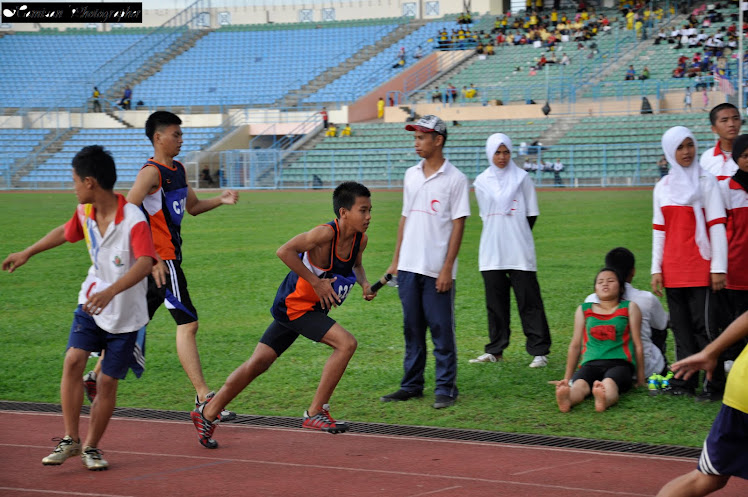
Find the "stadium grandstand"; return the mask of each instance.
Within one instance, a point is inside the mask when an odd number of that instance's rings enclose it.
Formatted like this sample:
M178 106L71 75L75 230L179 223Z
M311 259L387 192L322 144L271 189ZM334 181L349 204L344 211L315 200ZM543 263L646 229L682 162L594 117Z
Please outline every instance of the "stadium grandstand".
M334 2L282 0L242 2L146 0L143 23L36 24L6 23L0 26L0 189L71 188L70 159L84 145L98 143L111 150L120 169L118 187L128 187L152 149L142 130L147 116L156 109L179 113L185 133L181 157L195 188L211 186L199 179L205 168L226 188L328 188L343 180L358 180L377 187L400 187L405 169L417 160L403 123L428 114L440 115L449 125L448 157L472 179L485 167L483 145L487 135L501 130L522 146L516 163L541 164L532 171L539 186L553 185L553 175L543 171L542 164L562 160L566 186L652 185L659 179L660 135L675 123L689 126L703 144L714 140L704 108L728 101L744 109L746 85L740 75L744 56L738 2L598 2L546 1L542 12L525 11L525 3L517 0L457 2ZM338 131L330 133L322 110ZM382 115L378 117L377 101L386 103ZM350 137L339 134L349 124Z

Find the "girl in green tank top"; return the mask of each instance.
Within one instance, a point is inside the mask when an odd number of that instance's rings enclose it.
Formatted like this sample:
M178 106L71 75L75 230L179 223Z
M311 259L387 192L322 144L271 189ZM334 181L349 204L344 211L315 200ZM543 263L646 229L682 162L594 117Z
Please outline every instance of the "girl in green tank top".
M592 394L595 401L595 408L599 413L618 402L620 394L632 387L632 375L636 372L637 386L645 385L643 353L640 331L641 323L641 314L637 304L621 299L624 288L623 278L610 268L603 268L595 277L595 292L601 303L587 303L578 307L575 316L574 333L568 350L566 371L563 379L556 384L556 399L561 412L566 412Z

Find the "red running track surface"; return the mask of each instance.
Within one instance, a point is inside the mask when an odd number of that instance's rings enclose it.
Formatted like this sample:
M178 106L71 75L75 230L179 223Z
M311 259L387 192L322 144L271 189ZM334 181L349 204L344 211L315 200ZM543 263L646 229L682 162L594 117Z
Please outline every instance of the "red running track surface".
M110 464L109 471L93 472L86 470L77 456L58 466L43 466L40 460L55 448L51 438L63 435L62 415L0 411L0 497L54 496L159 497L178 496L394 496L398 497L445 496L652 496L670 479L694 469L697 461L691 459L552 448L346 433L333 435L306 430L268 428L226 424L217 427L214 437L221 446L213 451L200 446L192 423L113 418L100 446ZM716 496L748 496L748 482L735 478ZM80 433L85 434L88 418L82 417Z

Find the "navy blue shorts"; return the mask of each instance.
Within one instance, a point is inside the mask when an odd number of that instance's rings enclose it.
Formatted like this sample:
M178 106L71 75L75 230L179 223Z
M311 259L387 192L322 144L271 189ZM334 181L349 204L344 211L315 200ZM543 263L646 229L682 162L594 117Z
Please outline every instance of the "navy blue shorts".
M169 272L167 276L165 285L159 288L151 274L148 277L148 286L147 297L149 314L149 318L152 319L159 307L164 304L171 314L177 325L189 324L198 320L198 313L192 302L187 286L187 281L179 261L173 260L164 260Z
M292 345L299 335L304 336L316 342L320 342L328 331L336 324L335 320L329 317L326 313L315 311L311 311L304 314L300 317L291 321L282 321L274 320L269 326L261 338L260 342L272 348L276 353L279 356Z
M114 334L101 329L90 315L83 311L80 304L75 311L67 346L91 352L98 352L106 350L102 364L102 373L117 379L124 379L132 362L138 331Z
M723 404L704 443L698 466L699 471L708 475L736 476L744 479L748 479L748 434L748 414Z

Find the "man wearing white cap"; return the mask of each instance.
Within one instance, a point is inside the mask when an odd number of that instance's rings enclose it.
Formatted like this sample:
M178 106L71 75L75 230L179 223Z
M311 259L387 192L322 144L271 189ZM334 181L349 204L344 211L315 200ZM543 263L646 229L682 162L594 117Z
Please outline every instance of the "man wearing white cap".
M413 125L409 124L405 129L414 132L415 151L423 160L406 171L403 184L403 207L398 229L397 243L389 273L398 275L398 288L403 310L405 346L404 373L399 390L380 399L384 402L403 401L423 396L426 355L426 327L430 329L436 366L435 409L453 406L458 394L456 382L457 364L454 311L455 281L457 270L457 257L463 236L465 220L470 214L468 183L467 177L444 157L443 150L447 137L446 124L438 116L426 115Z

